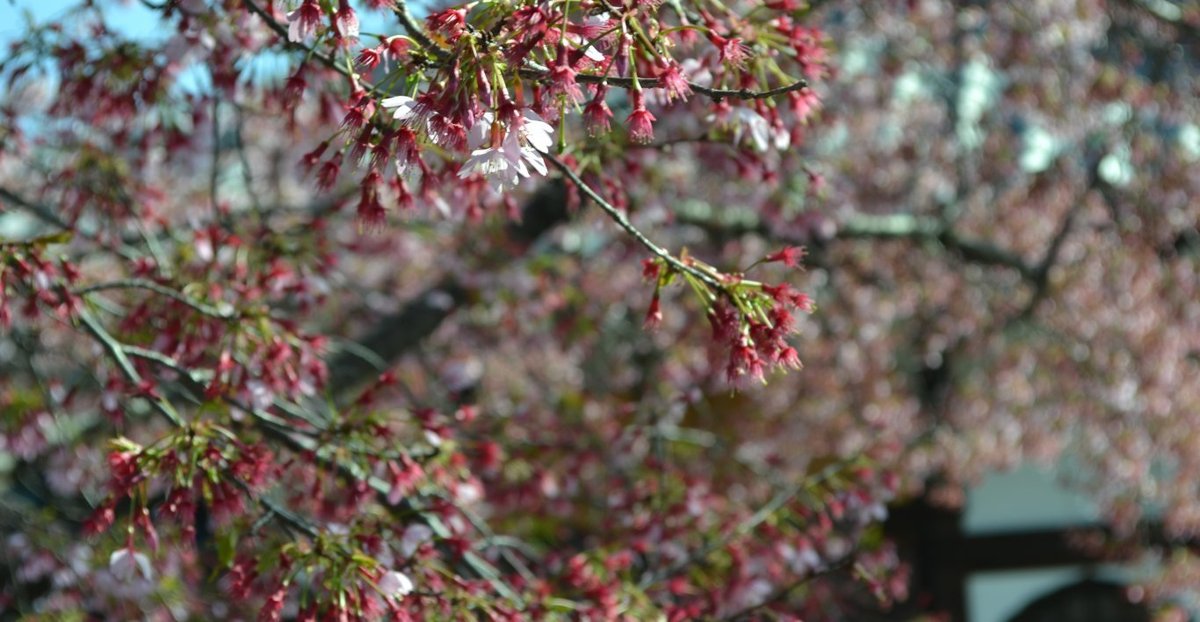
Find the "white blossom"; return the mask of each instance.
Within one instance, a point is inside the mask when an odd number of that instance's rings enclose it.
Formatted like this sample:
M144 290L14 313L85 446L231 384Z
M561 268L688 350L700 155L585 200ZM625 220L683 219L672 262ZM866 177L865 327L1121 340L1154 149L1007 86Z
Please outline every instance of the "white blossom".
M748 134L755 150L760 152L765 151L771 146L771 129L767 120L751 108L738 106L733 109L731 115L731 120L734 125L734 144L740 143L744 135Z
M121 548L111 554L109 562L109 570L119 581L126 582L132 581L137 573L143 578L149 580L153 578L153 571L148 558L144 554L136 552L128 548Z
M543 176L549 171L540 153L548 153L554 144L553 127L531 110L524 110L516 132L508 131L500 145L484 147L493 129L495 118L492 112L484 113L468 132L468 147L475 148L460 170L459 177L464 178L477 173L486 177L498 193L514 187L523 179L529 177L531 168Z
M398 599L402 598L414 590L414 585L411 579L403 573L395 570L391 570L384 574L380 579L377 585L380 592L386 597Z
M785 151L790 147L791 141L791 133L785 128L781 126L779 127L773 127L771 132L772 134L774 148L778 151Z
M542 153L548 153L554 142L554 128L533 111L526 108L523 112L524 120L521 126L522 138L531 146Z
M484 148L474 150L459 171L459 178L465 178L476 173L488 178L497 189L502 189L507 186L515 186L522 174L518 167L520 161L514 162L510 155L500 148ZM527 171L523 175L528 176Z
M303 6L286 14L288 26L288 41L294 43L302 43L315 35L317 22L310 20L305 20L302 16Z
M382 99L381 104L384 108L393 110L393 119L403 122L415 116L416 100L411 97L401 95Z

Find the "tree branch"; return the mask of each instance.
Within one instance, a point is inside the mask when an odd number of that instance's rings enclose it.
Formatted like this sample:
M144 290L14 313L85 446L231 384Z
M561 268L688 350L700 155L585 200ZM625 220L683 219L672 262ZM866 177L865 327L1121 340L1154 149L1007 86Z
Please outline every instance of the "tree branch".
M625 214L606 200L580 178L577 173L552 154L546 154L546 158L557 168L585 195L592 200L622 229L653 254L660 258L676 271L687 274L720 291L724 291L724 285L710 274L685 263L652 241L631 223Z
M397 0L393 6L393 11L407 32L418 44L436 58L443 61L451 58L451 53L432 41L413 17L408 8L406 0Z
M339 476L352 481L363 481L374 490L382 505L398 515L415 515L440 538L452 537L453 533L437 516L417 508L411 499L405 499L395 506L386 501L392 487L389 483L364 471L356 465L321 451L322 447L317 440L295 435L295 431L274 416L230 396L222 396L224 401L251 415L265 435L279 442L295 453L312 455L318 462L335 470ZM474 552L468 552L463 555L463 561L474 575L490 583L496 591L519 607L524 606L521 596L503 581L494 566ZM140 378L126 357L131 347L121 345L99 326L93 319L89 319L89 327L94 327L97 335L115 360L126 362L121 368L128 370L127 377L140 383ZM200 381L192 372L167 356L138 348L136 354L151 359L179 374L194 385L199 385ZM279 505L259 495L258 502L287 522L307 533L311 530L297 515L289 511L279 511ZM173 423L182 426L182 421L176 412ZM167 403L167 407L172 414L175 410Z
M1016 317L1017 321L1029 319L1046 296L1049 288L1049 273L1058 260L1062 247L1072 228L1082 201L1082 199L1070 208L1051 241L1044 255L1035 268L1031 279L1034 286L1034 290L1027 304Z
M717 101L725 99L740 99L744 100L767 99L809 87L807 79L802 78L789 84L766 90L758 91L747 89L721 89L708 87L692 82L688 82L689 89ZM656 78L633 78L580 73L575 76L576 82L590 84L604 84L629 89L636 85L645 88L657 88L660 81ZM550 73L549 69L531 61L519 73L522 77L539 80L547 79Z
M55 226L65 230L73 230L72 225L63 220L49 208L32 202L27 200L4 187L0 187L0 197L9 202L26 210L44 222Z
M75 289L72 293L79 295L115 289L140 289L154 292L172 299L183 304L204 315L221 320L229 320L237 318L238 314L234 311L221 309L193 299L174 289L149 280L135 278L101 283Z

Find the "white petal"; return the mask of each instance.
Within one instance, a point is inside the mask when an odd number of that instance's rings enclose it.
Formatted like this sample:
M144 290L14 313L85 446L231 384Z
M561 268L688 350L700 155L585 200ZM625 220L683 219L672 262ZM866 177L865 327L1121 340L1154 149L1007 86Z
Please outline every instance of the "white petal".
M149 580L153 578L153 571L149 559L146 555L139 553L135 553L134 557L138 567L143 577Z
M744 132L748 130L755 151L766 151L770 145L770 126L764 117L750 108L739 107L733 109L732 119L736 126L734 130L735 143L740 142Z
M303 40L303 34L301 31L301 23L298 17L299 10L298 9L287 14L288 28L288 41L294 43L301 43Z
M548 126L548 123L537 113L533 110L529 108L525 108L522 112L523 115L527 120L544 124Z
M474 150L471 156L460 169L459 178L465 178L474 173L478 173L488 177L501 172L509 168L511 163L506 154L499 150L490 148Z
M111 553L109 564L109 569L112 573L119 581L126 582L131 580L135 571L136 565L129 550L124 548Z
M774 131L774 146L777 151L785 151L790 147L791 133L781 128Z
M513 163L512 168L514 170L518 173L520 177L529 177L529 173L527 168L523 159L520 159ZM512 182L514 186L520 181L519 178L514 178Z
M399 599L414 591L414 585L411 579L403 573L398 571L393 570L384 574L378 582L378 587L381 593L388 597Z
M524 128L524 138L529 145L541 152L548 153L554 144L553 129L550 125L543 122L531 122L527 121Z
M415 107L415 100L407 96L393 96L380 101L382 106L389 109L394 108L393 117L397 120L403 121L413 116L413 111Z
M760 122L750 124L751 137L757 151L766 151L769 146L769 127L764 119L760 118Z
M689 58L680 64L680 68L683 75L688 77L691 82L699 84L702 86L711 86L713 81L712 73L706 68L702 66L699 60L693 58Z
M358 38L360 33L360 25L356 16L350 19L338 18L339 27L344 37L352 39Z
M489 136L494 117L490 111L482 115L471 127L468 131L467 140L467 145L468 149L475 150L480 148L486 143Z
M546 164L540 154L535 149L524 148L526 149L522 149L522 156L525 162L527 162L539 173L544 176L548 171Z
M148 558L143 554L132 551L126 547L112 553L110 557L109 568L112 573L119 581L126 582L132 581L137 574L148 580L153 577L153 571Z
M412 98L405 96L394 96L383 99L380 103L383 107L388 108L396 107L407 101L411 101Z

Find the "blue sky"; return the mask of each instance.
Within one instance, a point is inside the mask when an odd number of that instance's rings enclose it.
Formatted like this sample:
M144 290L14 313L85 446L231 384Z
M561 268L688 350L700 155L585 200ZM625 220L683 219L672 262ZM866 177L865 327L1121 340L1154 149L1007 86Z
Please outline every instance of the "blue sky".
M72 9L80 4L80 0L0 0L0 43L5 45L23 34L26 22L24 14L31 14L36 22L43 23L59 19L69 14ZM156 12L144 6L136 0L97 0L97 4L102 6L109 17L109 25L134 38L152 40L171 35L172 30L161 29ZM379 32L389 26L389 19L375 12L359 10L360 19L366 32ZM419 1L411 4L417 13L421 13L420 6L428 3Z
M6 47L9 43L22 37L31 18L34 23L41 24L62 20L80 5L81 0L0 0L0 46ZM174 28L164 28L157 12L146 7L137 0L96 0L97 5L102 7L111 28L133 39L145 41L160 40L173 34ZM200 92L207 90L209 82L207 70L202 66L194 66L184 70L179 77L178 87L185 91ZM376 12L359 10L364 32L398 31L398 25L388 16ZM278 58L260 58L263 64L253 72L258 75L284 74L285 69L278 64ZM425 2L415 2L419 6Z
M76 0L0 0L0 42L5 45L23 35L27 21L23 15L31 15L38 24L56 20L68 15L72 8L80 3ZM158 24L155 13L137 2L129 1L102 2L106 12L110 16L112 25L130 36L149 39L161 37L169 33L163 32L157 28Z

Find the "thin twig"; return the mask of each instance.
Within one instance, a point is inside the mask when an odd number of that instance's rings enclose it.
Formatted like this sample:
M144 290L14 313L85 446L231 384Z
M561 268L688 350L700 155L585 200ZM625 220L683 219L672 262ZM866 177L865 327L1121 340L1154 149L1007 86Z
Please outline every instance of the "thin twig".
M73 226L62 219L50 209L46 207L32 202L3 187L0 187L0 198L12 203L26 210L44 222L58 227L65 230L74 230Z
M364 471L359 465L344 461L329 452L322 451L321 443L315 439L296 435L297 430L273 415L230 396L223 396L223 400L253 417L264 434L299 454L311 454L322 464L331 467L342 477L352 480L365 482L385 504L399 514L413 514L433 531L438 538L448 538L454 535L448 526L435 514L423 511L409 499L404 499L397 506L385 502L392 488L389 483ZM519 609L524 609L524 602L520 595L502 579L497 569L488 561L474 552L466 552L463 556L463 561L471 572L491 585L495 591L510 601ZM151 356L149 351L137 350L137 354L154 360L194 383L198 381L191 372L166 355ZM111 339L116 352L123 358L133 347L122 346Z
M432 41L412 16L405 0L398 0L394 5L393 10L408 34L420 44L427 51L439 60L446 60L451 57L451 53Z
M187 306L204 315L223 320L230 320L239 317L236 312L223 310L195 300L176 290L150 280L133 278L96 284L71 290L74 295L81 295L115 289L139 289L151 291L170 298Z
M620 227L652 253L660 258L676 271L686 273L719 291L724 291L724 285L710 274L685 263L655 243L633 225L625 214L606 200L580 178L578 174L554 155L546 154L546 158L568 178L576 187L593 201Z
M725 99L739 99L748 100L773 98L790 92L804 89L809 86L808 81L802 78L790 84L766 90L758 91L747 89L723 89L708 87L692 82L687 83L692 91L719 101ZM636 86L644 88L657 88L660 81L656 78L638 78L609 76L581 73L574 76L577 82L591 84L603 84L628 89ZM549 78L550 70L534 62L528 62L526 67L519 72L522 77L541 80Z
M316 59L328 68L333 70L353 80L357 79L357 75L352 73L342 66L331 56L319 51L315 48L301 43L290 41L288 29L275 20L275 18L251 0L243 0L244 5L253 13L261 18L267 26L282 38L285 46L294 49L302 51Z
M1081 200L1071 207L1057 230L1041 260L1036 267L1033 274L1034 291L1026 305L1016 317L1017 320L1026 320L1032 317L1037 308L1045 298L1049 289L1049 275L1059 258L1063 244L1071 232L1075 218L1083 201Z

